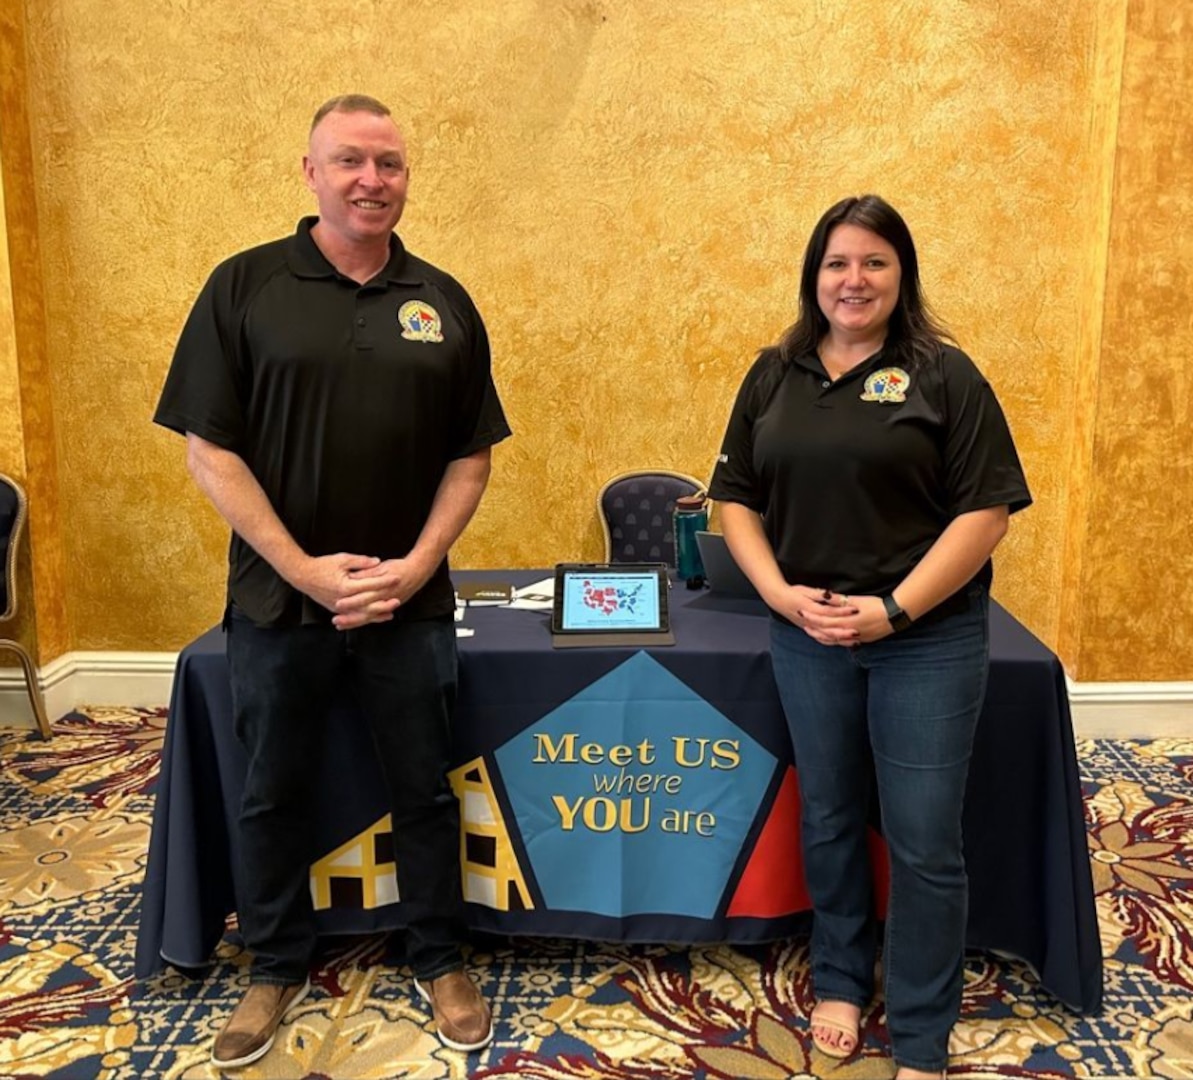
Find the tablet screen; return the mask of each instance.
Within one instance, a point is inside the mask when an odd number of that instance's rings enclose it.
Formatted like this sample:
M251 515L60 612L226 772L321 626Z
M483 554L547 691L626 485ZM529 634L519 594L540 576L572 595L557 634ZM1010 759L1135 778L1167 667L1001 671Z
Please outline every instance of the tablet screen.
M552 631L556 633L645 632L664 632L668 630L666 591L668 582L666 566L659 564L587 565L560 564L556 569Z

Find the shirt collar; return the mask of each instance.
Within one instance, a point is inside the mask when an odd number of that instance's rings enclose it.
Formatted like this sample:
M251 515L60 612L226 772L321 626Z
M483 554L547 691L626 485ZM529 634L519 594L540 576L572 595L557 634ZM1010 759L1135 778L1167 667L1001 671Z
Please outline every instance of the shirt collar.
M300 278L336 278L341 276L319 248L311 235L312 228L319 220L317 216L309 216L301 219L290 242L287 259L291 272ZM416 272L400 238L394 233L389 237L390 259L380 273L389 283L396 284L415 285L424 283L424 278Z
M814 374L818 377L824 377L827 373L816 350L807 350L792 357L792 363ZM885 350L885 345L845 374L842 378L850 378L861 372L867 371L882 363Z

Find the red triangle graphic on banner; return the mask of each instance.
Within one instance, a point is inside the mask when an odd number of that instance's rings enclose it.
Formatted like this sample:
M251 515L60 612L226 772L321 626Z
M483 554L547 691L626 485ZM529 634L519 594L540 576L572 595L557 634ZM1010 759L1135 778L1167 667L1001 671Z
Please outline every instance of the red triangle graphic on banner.
M730 904L727 914L731 916L775 917L809 909L811 904L805 883L799 837L800 815L798 786L794 768L788 767L775 800Z

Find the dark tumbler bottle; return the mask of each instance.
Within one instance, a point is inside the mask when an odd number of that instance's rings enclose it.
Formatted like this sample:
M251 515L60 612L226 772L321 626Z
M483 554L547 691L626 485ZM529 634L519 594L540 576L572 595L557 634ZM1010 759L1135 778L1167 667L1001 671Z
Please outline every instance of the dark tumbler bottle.
M708 530L707 496L701 492L694 495L677 498L674 513L674 530L677 576L684 580L689 589L698 589L704 586L704 570L695 533Z

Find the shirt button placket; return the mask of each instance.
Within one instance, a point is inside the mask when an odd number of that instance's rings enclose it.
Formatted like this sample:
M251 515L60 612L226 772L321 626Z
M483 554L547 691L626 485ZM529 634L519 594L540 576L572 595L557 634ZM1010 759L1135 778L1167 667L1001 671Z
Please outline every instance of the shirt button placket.
M357 314L354 321L354 344L357 349L370 349L374 348L371 336L368 331L369 319L360 312L360 301L358 297L357 304Z

